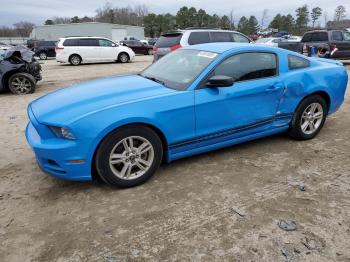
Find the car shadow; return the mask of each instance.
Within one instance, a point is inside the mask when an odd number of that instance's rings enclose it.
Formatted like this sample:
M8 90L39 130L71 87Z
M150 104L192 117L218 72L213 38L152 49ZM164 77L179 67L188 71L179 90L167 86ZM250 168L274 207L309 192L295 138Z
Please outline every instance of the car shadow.
M262 147L281 142L285 142L294 143L295 141L289 138L287 134L283 133L246 142L229 147L208 152L177 160L170 163L163 163L160 168L150 180L144 184L131 188L124 189L110 186L104 183L98 176L94 176L94 180L86 182L58 180L58 178L50 177L53 183L52 187L48 188L47 197L56 199L55 195L66 194L75 194L78 192L82 192L86 193L97 190L105 193L119 191L131 190L134 188L147 188L147 190L151 190L156 185L151 182L157 180L157 187L161 186L162 183L166 187L167 179L164 173L175 172L180 167L190 165L205 161L214 161L220 155L229 153L233 154L242 150L252 150L256 147Z

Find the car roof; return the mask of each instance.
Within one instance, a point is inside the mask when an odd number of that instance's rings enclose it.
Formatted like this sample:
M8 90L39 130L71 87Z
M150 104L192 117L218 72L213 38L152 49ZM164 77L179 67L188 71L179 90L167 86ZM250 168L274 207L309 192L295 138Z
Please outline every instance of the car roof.
M182 29L171 31L166 32L161 35L162 36L164 35L179 34L187 32L227 32L236 33L243 34L237 31L232 30L218 29L210 28L212 29L206 28L205 29L203 28L201 29L199 28L195 29Z
M227 51L234 50L241 51L257 51L255 50L264 51L272 51L277 52L275 51L283 52L288 50L280 49L280 48L261 45L257 45L248 43L243 43L225 42L221 42L219 43L210 43L194 45L186 47L181 48L186 49L203 51L219 53L223 53Z

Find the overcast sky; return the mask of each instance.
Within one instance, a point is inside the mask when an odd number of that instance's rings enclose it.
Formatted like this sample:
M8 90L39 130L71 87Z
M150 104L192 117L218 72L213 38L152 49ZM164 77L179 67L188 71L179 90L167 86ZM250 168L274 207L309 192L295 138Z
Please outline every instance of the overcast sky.
M185 6L192 6L205 9L210 14L216 13L220 15L228 14L233 8L236 22L242 15L255 15L260 20L262 10L265 8L269 9L270 20L276 13L290 13L295 14L295 9L300 6L306 3L310 8L318 6L327 11L329 19L333 18L335 8L339 5L344 5L348 12L348 19L350 16L350 0L252 0L237 1L221 0L194 0L190 1L180 0L154 0L150 1L140 0L111 0L110 2L119 7L132 6L139 4L144 4L148 7L150 12L161 13L169 12L175 14L180 7ZM80 17L85 15L94 17L96 8L103 6L107 1L103 0L0 0L0 26L5 25L10 26L15 23L23 20L30 21L38 25L42 24L47 19L54 16L60 16L71 17L76 15Z

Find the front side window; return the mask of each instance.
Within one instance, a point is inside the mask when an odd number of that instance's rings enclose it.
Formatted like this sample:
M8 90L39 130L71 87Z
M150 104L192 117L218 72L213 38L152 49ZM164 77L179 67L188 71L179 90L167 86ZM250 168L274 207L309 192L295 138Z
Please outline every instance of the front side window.
M332 34L332 39L335 41L343 41L343 35L341 31L333 31Z
M188 41L189 45L193 45L205 43L210 43L209 32L192 32L189 37Z
M288 55L288 63L289 69L293 70L294 69L298 69L305 68L310 66L310 61L304 58L292 55Z
M235 82L240 81L244 81L270 77L277 75L277 58L275 54L271 53L252 53L246 53L238 54L228 58L219 65L214 71L214 75L222 75L229 76L233 78Z
M218 54L213 52L208 52L204 51L194 50L179 49L179 50L172 52L156 62L147 68L140 74L141 76L162 84L167 87L178 90L186 90L205 68L216 58Z
M345 32L343 34L345 42L346 41L350 41L350 32Z
M240 34L236 33L231 34L233 35L234 42L247 43L251 42L249 40L249 39Z
M99 40L99 46L104 47L112 47L113 45L113 43L111 41L103 39L99 39L98 42Z

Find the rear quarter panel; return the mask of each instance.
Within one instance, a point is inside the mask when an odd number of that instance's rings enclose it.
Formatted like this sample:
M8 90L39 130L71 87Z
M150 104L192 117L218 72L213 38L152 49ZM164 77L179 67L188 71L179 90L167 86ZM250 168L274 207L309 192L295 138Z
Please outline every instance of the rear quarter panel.
M290 113L294 112L301 101L307 96L313 93L322 91L328 94L330 99L330 103L329 114L330 114L336 111L344 101L345 92L348 80L347 72L344 66L335 64L331 61L327 62L322 62L311 58L311 63L309 68L289 70L287 64L284 65L286 71L283 75L283 81L286 88L279 107L279 113ZM286 57L286 61L288 61Z

